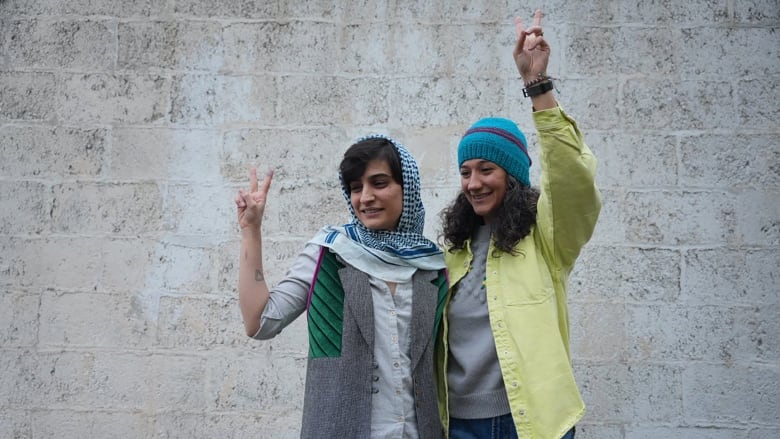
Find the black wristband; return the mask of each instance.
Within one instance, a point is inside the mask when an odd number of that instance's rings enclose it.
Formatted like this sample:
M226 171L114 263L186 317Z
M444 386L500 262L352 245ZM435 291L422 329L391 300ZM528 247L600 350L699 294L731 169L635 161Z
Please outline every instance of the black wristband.
M531 87L523 88L523 93L524 97L531 97L540 95L554 89L553 85L552 80L549 80L532 86Z

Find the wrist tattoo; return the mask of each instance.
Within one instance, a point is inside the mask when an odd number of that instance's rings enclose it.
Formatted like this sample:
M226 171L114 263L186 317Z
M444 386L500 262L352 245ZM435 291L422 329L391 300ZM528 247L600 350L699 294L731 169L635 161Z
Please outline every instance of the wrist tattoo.
M258 269L256 269L255 272L255 280L259 282L264 281L264 277L262 271Z

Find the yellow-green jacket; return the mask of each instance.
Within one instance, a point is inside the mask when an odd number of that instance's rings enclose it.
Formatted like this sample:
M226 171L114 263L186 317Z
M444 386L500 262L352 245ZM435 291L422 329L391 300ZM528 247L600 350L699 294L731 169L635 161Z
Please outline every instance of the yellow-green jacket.
M585 407L574 379L569 348L569 327L567 303L567 280L581 249L592 235L601 207L600 194L595 184L596 159L584 142L576 123L558 107L532 113L540 145L541 181L536 224L528 235L516 245L516 257L503 253L498 257L493 257L493 242L488 251L485 282L489 317L501 370L518 436L524 439L559 439L583 416ZM447 323L445 319L436 362L440 411L446 432L449 424L447 404ZM465 248L446 255L450 279L450 292L469 270L472 255L468 241Z

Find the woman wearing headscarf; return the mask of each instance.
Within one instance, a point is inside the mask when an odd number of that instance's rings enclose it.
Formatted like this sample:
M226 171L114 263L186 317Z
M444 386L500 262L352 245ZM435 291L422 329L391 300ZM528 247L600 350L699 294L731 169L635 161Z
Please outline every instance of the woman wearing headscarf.
M261 223L272 176L271 171L258 187L256 171L251 169L249 191L241 190L235 200L242 237L239 273L239 302L247 335L259 339L271 339L302 313L307 310L309 348L301 438L440 438L443 432L438 412L433 375L433 351L447 289L443 254L434 243L423 236L425 212L421 199L419 171L416 161L402 145L389 137L373 135L361 139L347 150L339 167L339 178L352 220L347 225L323 227L305 246L290 268L285 278L271 289L266 285L263 273Z

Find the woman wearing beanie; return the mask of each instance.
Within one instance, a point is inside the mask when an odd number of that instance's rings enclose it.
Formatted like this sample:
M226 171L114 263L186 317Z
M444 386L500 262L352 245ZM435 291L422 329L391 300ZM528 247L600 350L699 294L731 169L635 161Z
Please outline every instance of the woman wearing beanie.
M347 150L339 167L339 180L352 220L346 225L325 227L307 244L289 269L285 278L271 289L266 283L263 274L261 224L272 175L268 174L259 186L254 168L250 172L250 188L239 192L235 200L242 239L238 286L240 306L247 334L257 339L268 339L277 335L303 312L307 311L309 346L301 438L439 438L443 436L433 375L434 343L440 330L443 305L447 292L444 258L437 246L422 235L425 215L421 199L419 171L416 161L400 143L383 136L373 135L361 139Z
M481 119L468 129L459 143L458 154L462 193L441 213L451 294L446 305L443 341L437 349L437 376L440 382L439 399L443 421L451 439L472 438L573 439L575 425L585 412L571 367L567 303L567 279L582 248L592 235L601 207L600 196L594 181L596 162L575 122L559 107L552 93L552 80L546 74L551 50L541 31L541 11L536 11L532 27L526 29L519 18L515 20L518 37L513 56L525 84L524 95L530 97L540 150L541 179L538 190L530 185L529 170L532 163L525 136L511 120L495 117Z

